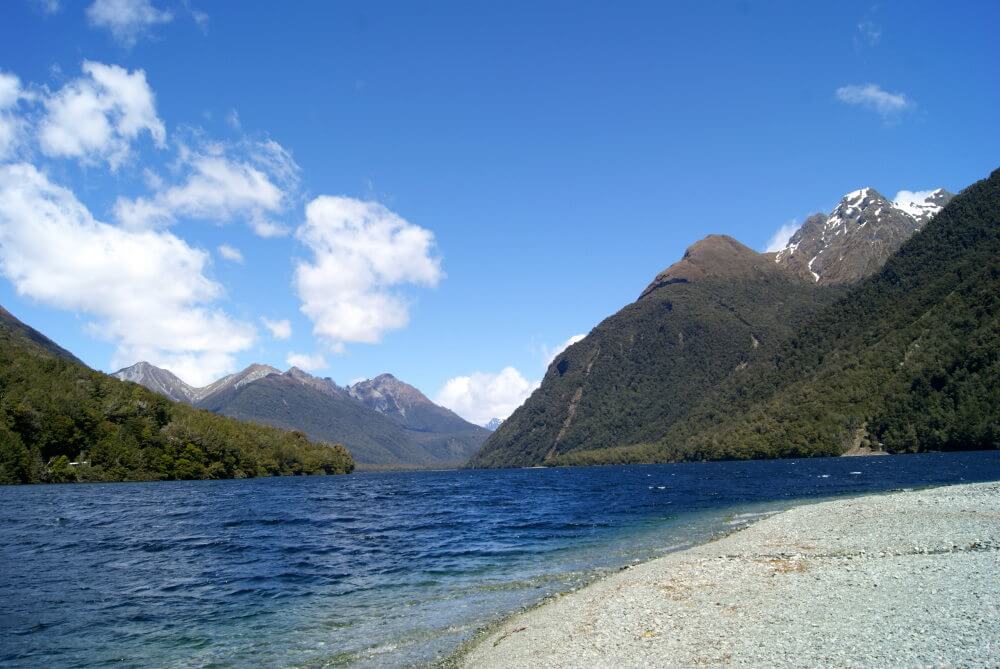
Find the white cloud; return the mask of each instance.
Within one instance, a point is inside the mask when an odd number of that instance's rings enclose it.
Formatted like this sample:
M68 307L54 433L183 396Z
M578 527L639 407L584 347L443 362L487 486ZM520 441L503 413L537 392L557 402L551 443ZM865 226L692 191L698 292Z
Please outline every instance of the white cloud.
M217 247L219 255L225 259L239 264L243 264L244 260L243 256L239 249L236 248L227 244L222 244Z
M295 286L302 303L301 310L313 321L315 334L325 340L333 350L339 350L347 342L377 343L386 331L405 327L409 317L408 303L393 288L406 284L435 286L443 276L439 258L434 256L434 237L430 231L410 223L378 203L361 201L345 197L319 196L306 206L306 221L296 232L296 237L312 251L312 261L298 261L295 268Z
M231 109L227 115L225 119L227 124L233 129L239 131L242 127L238 112L234 109Z
M550 349L546 347L544 350L545 362L546 367L553 362L555 358L570 346L584 339L587 335L583 334L577 334L572 336L558 346Z
M15 75L7 73L0 72L0 110L6 109L14 106L21 96L22 92L19 78Z
M251 325L233 320L216 306L224 288L204 275L210 256L168 232L125 230L96 220L72 192L53 183L32 165L22 163L0 166L0 271L11 281L18 293L52 307L84 313L93 318L86 327L92 334L116 344L112 367L128 366L141 359L169 369L190 383L202 385L235 368L234 354L251 347L256 333Z
M24 123L13 111L24 94L20 81L17 76L0 71L0 160L5 159L12 155L20 142L24 128Z
M306 371L314 371L324 369L328 367L328 363L322 354L303 354L291 352L286 356L286 363L290 366L297 367Z
M466 376L455 377L447 381L436 397L435 402L450 409L472 423L481 425L496 417L505 419L526 400L539 383L527 381L515 368L508 366L496 374L479 372Z
M275 141L266 140L255 142L246 141L235 145L207 144L195 152L182 145L179 163L186 171L186 178L179 185L167 186L160 181L158 190L152 197L131 199L119 197L114 206L114 215L121 225L131 229L139 229L168 225L183 217L225 223L237 218L245 219L260 237L272 237L287 234L288 228L267 218L285 210L291 193L297 189L299 168L288 152Z
M784 249L788 244L791 238L800 227L797 220L793 219L779 228L768 241L765 252L775 252Z
M120 66L84 61L82 68L85 76L69 82L62 89L45 100L46 114L39 127L39 139L42 151L49 156L78 158L86 162L105 159L114 171L128 157L132 141L145 131L150 134L157 146L165 146L166 131L156 112L154 95L148 84L143 70L128 71Z
M936 189L929 189L931 190L915 191L901 190L896 195L893 201L895 205L908 205L916 203L922 204L927 199L936 193Z
M274 338L280 340L286 340L290 338L292 333L292 327L288 319L278 320L271 320L263 316L261 320Z
M842 102L876 111L885 119L912 107L912 102L902 93L891 93L874 84L869 83L864 85L850 85L841 87L836 90L836 98Z
M116 40L127 47L133 46L139 38L147 34L153 26L170 22L174 18L170 12L160 10L153 6L149 0L95 0L86 10L87 19L91 25L109 30Z

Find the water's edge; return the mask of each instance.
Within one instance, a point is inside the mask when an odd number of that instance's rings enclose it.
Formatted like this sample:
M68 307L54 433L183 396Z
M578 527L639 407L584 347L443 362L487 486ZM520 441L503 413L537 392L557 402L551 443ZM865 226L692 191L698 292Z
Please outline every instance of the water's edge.
M769 518L783 514L797 508L816 505L831 501L878 497L904 492L968 485L963 482L943 485L934 484L923 486L914 486L856 494L835 495L821 498L811 497L784 501L792 503L785 508L769 513L758 514L753 520L729 530L716 533L707 540L661 554L642 561L604 572L595 572L592 579L579 588L547 595L532 603L520 607L516 610L500 616L477 629L472 635L449 654L430 665L436 669L456 669L464 664L465 660L471 652L512 620L528 612L542 608L568 594L588 588L599 582L606 580L619 572L637 565L653 563L666 557L691 552L697 548L716 543L730 536L744 531Z

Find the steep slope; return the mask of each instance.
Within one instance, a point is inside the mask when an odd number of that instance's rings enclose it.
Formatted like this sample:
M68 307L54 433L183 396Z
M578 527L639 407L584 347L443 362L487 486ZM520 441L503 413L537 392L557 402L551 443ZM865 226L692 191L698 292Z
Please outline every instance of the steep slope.
M451 411L435 404L414 387L399 380L390 374L383 374L373 379L360 382L348 387L350 395L366 406L390 418L406 430L411 437L442 462L463 463L476 453L489 435L489 431L482 427L469 423Z
M958 195L921 231L892 256L878 274L864 281L806 325L773 356L750 368L752 374L728 379L714 396L673 426L664 439L647 446L577 454L572 463L656 461L717 458L790 457L840 454L855 446L880 446L890 452L1000 448L1000 169Z
M223 478L308 473L344 473L354 468L350 456L343 447L310 443L303 435L236 421L169 400L134 383L128 383L87 368L49 340L3 311L0 321L0 483Z
M689 248L682 260L660 273L633 303L599 324L589 335L560 354L549 367L539 389L496 430L469 465L481 467L524 466L551 463L565 454L584 449L602 449L659 439L671 425L701 401L719 381L775 350L777 345L793 333L796 326L834 299L838 291L803 281L766 256L757 253L729 237L712 235Z
M847 194L829 215L817 214L810 216L790 239L788 245L774 256L775 262L786 267L805 279L824 285L845 284L855 282L876 272L896 250L939 211L953 196L942 189L935 190L919 201L912 200L891 202L870 187Z
M83 365L83 363L71 353L57 344L41 333L22 322L0 305L0 329L7 338L15 339L20 345L33 347L44 353L69 361Z

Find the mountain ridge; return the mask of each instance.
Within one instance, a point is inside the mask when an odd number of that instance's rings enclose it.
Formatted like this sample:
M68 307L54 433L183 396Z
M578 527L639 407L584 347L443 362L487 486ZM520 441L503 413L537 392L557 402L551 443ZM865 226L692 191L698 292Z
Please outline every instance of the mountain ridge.
M747 370L777 354L798 328L834 303L852 284L878 271L892 254L938 212L951 195L940 188L911 206L914 215L901 210L869 187L845 195L830 215L810 215L781 252L758 253L726 235L709 235L688 247L682 258L655 276L636 301L600 323L589 334L554 359L538 389L491 436L469 466L492 467L615 462L600 455L629 445L656 442L712 396L718 384L750 374ZM823 253L833 260L817 260ZM594 454L580 459L578 453Z
M444 407L436 405L414 387L386 374L345 387L338 386L332 379L316 377L296 367L283 372L271 366L255 363L238 372L227 375L201 388L191 387L168 371L145 361L114 372L117 378L133 381L161 394L224 415L285 429L300 430L314 439L345 444L355 457L359 467L446 467L463 465L490 434L485 428L471 424Z

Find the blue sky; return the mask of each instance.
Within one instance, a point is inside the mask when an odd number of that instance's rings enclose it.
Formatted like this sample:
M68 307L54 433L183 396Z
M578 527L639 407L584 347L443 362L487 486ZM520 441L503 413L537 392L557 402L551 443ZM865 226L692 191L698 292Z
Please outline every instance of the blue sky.
M511 409L542 375L551 352L636 297L648 280L706 233L726 233L760 250L783 224L832 207L844 193L869 184L891 198L899 189L962 188L998 166L1000 136L997 131L1000 4L982 3L551 3L218 3L160 0L3 2L0 40L0 303L99 369L110 370L141 354L197 383L257 361L285 368L292 359L342 383L389 371L476 421ZM224 257L221 245L239 251L242 263ZM45 227L32 218L45 209Z

